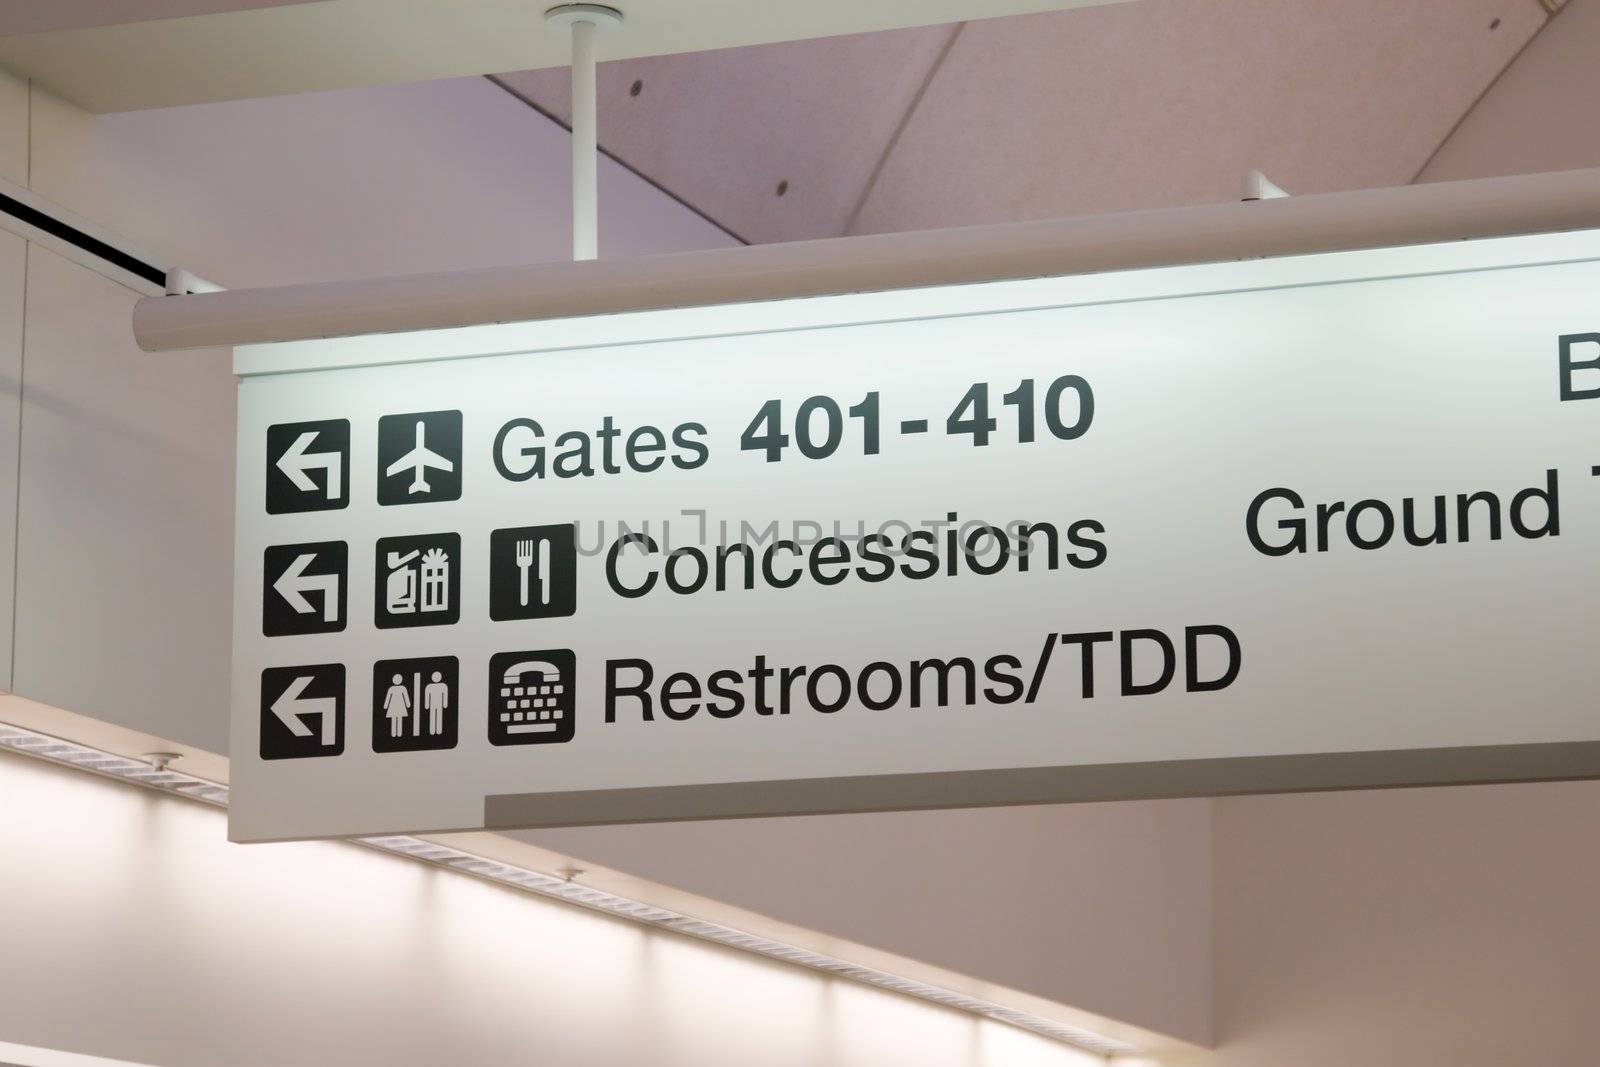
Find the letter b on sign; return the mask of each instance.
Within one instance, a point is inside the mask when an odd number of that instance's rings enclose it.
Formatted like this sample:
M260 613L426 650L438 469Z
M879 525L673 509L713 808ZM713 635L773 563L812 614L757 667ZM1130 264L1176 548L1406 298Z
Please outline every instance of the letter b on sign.
M1559 336L1559 371L1560 401L1600 398L1600 333L1586 333ZM1588 372L1583 375L1583 380L1589 384L1583 388L1574 387L1574 371Z

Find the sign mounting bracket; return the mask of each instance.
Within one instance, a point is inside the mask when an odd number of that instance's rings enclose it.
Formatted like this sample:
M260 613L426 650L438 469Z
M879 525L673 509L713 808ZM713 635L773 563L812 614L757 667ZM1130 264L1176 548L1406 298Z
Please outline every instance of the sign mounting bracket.
M595 39L597 32L619 26L623 20L622 12L612 7L589 3L569 3L550 8L545 13L546 22L551 26L571 28L571 43L573 260L597 259L597 160L598 156Z

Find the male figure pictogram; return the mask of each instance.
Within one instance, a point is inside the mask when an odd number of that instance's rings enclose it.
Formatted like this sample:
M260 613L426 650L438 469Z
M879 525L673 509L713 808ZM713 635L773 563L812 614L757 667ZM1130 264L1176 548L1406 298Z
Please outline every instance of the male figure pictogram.
M448 685L442 681L442 676L438 670L431 673L431 681L423 690L423 704L429 715L429 734L436 736L443 732L443 716L449 702L449 692Z

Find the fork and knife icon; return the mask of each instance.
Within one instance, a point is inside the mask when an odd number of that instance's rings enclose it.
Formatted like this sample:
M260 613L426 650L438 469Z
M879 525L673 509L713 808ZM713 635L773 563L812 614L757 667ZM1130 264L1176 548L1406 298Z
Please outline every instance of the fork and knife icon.
M515 562L519 572L519 601L521 606L526 607L530 604L530 571L536 560L538 565L537 584L540 604L548 607L550 603L550 568L551 552L548 539L529 539L518 539L515 546Z
M574 614L576 607L576 525L569 522L504 528L492 531L490 541L490 618L496 620L517 620L567 617Z

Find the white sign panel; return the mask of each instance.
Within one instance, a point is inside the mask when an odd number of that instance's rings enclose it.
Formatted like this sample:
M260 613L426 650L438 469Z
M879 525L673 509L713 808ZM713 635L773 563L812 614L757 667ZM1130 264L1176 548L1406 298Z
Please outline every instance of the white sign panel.
M1600 723L1590 671L1600 634L1600 235L1580 234L714 309L241 349L231 830L238 840L531 825L1600 774Z

